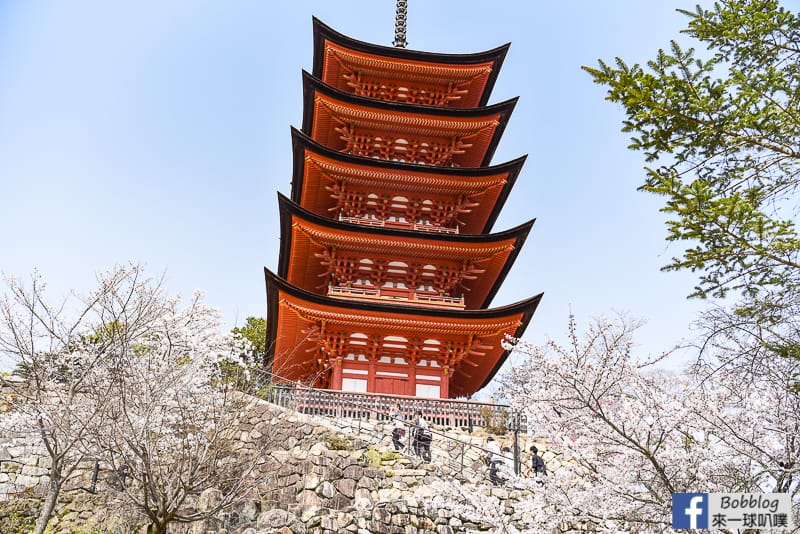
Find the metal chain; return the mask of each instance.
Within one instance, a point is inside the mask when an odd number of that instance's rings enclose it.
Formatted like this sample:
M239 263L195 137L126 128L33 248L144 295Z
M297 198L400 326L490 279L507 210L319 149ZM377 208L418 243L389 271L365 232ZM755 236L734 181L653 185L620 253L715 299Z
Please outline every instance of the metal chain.
M407 6L408 2L405 0L397 0L395 28L395 38L393 43L395 47L404 48L407 46L406 34L407 26Z

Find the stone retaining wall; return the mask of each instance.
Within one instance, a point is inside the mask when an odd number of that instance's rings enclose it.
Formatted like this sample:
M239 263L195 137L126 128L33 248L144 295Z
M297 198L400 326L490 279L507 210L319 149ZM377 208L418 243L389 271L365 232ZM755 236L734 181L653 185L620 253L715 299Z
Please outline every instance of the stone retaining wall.
M445 533L488 529L488 524L471 522L456 511L432 505L437 485L458 480L500 501L508 524L518 523L524 518L516 511L529 494L487 486L480 451L443 439L434 444L434 460L430 465L391 450L388 426L361 421L346 420L336 421L304 416L253 398L237 441L242 451L260 450L267 435L272 446L255 477L256 485L249 495L234 506L206 521L170 527L170 534L232 534L345 532L364 533ZM113 474L101 464L95 495L76 489L86 487L92 475L93 462L86 462L68 484L70 491L62 492L51 532L90 532L145 532L143 519L124 514ZM0 443L0 504L10 505L24 497L38 496L46 483L47 461L24 436L6 436ZM221 496L219 489L209 489L192 505L200 510L209 509ZM0 525L7 519L0 508Z

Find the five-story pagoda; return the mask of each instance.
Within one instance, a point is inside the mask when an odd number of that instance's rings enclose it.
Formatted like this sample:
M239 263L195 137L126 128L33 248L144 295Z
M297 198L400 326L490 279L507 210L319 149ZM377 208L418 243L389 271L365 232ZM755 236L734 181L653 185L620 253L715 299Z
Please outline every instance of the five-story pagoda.
M527 237L533 220L499 233L490 232L525 158L494 166L490 161L517 99L487 106L488 99L509 45L477 54L442 54L405 50L404 35L399 35L394 48L359 42L338 33L314 18L314 74L303 73L304 111L302 132L292 129L294 160L291 199L279 194L281 245L277 275L265 269L268 302L267 367L280 377L327 389L440 398L469 397L489 382L508 356L501 343L506 335L521 336L541 299L541 295L504 307L488 308Z

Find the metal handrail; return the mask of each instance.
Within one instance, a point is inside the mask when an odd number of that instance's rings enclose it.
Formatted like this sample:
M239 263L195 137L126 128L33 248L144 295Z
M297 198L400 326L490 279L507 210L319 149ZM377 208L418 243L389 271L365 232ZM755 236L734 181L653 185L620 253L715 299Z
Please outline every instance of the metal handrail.
M512 411L510 405L477 402L468 400L419 398L407 396L370 393L346 392L335 390L315 389L268 372L264 372L271 384L260 397L276 405L308 415L334 418L340 420L344 418L357 420L359 432L362 420L375 420L381 422L393 422L397 420L391 416L390 410L395 403L404 414L412 415L418 410L422 411L427 422L438 426L466 428L470 433L475 428L490 428L501 421L513 435L513 458L515 474L519 474L521 470L521 453L518 441L519 432L527 433L527 420L522 414ZM477 450L479 455L484 456L492 453L486 447L454 438L434 429L430 429L435 438L461 450L456 460L447 454L436 463L446 462L451 469L463 475L466 450ZM374 442L379 445L386 439L392 440L389 434L375 436ZM404 453L408 454L411 442L409 433ZM403 423L411 427L407 418Z
M389 409L396 403L400 406L400 410L412 415L418 409L422 411L428 423L441 426L467 426L465 425L451 425L454 419L450 416L442 417L443 410L428 410L437 399L419 399L412 397L357 393L313 389L299 384L274 384L270 390L266 400L282 407L308 415L332 418L337 420L348 419L355 419L360 438L365 436L360 422L367 420L374 420L380 422L396 422ZM448 467L462 475L466 467L465 463L467 450L478 451L478 456L489 456L493 452L484 446L454 438L437 429L429 428L435 440L449 443L451 448L460 448L455 458L447 454L437 457L437 466L446 462ZM510 408L506 405L499 405L453 400L451 406L467 406L494 407L500 410ZM506 457L514 462L515 472L519 475L521 463L519 446L515 446L511 456ZM373 443L391 447L391 436L387 433L373 436ZM408 432L403 453L407 455L413 455L412 434ZM513 426L521 419L513 416L510 431L521 430ZM414 428L413 424L407 419L402 419L404 425ZM486 422L485 416L477 422ZM516 431L513 441L517 442ZM404 411L404 406L411 409ZM487 426L478 424L473 426Z

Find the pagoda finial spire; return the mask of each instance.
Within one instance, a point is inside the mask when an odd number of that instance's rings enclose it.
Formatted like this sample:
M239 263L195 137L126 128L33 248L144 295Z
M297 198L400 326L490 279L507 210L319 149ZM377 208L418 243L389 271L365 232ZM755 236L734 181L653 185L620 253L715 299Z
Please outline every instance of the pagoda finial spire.
M406 38L407 8L408 0L397 0L395 30L394 46L400 48L404 48L408 45Z

